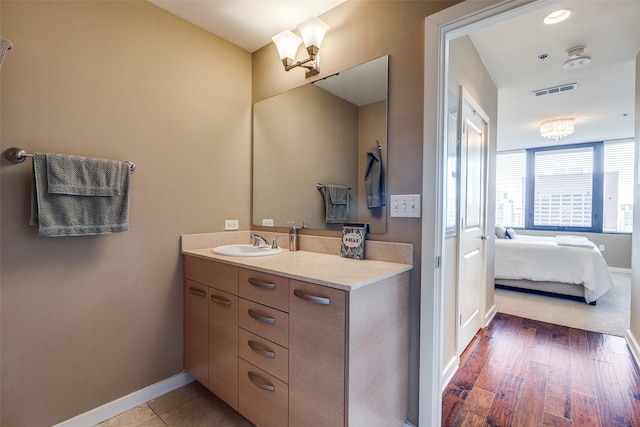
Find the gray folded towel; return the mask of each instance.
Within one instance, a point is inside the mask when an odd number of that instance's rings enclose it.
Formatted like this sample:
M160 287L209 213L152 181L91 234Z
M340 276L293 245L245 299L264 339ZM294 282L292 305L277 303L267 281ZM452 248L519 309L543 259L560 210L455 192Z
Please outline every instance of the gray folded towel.
M70 236L104 234L129 230L128 217L130 171L128 163L74 156L68 156L49 153L35 153L33 157L33 180L31 204L31 216L30 225L38 225L38 234L42 236Z
M46 159L48 193L91 196L106 196L121 195L122 173L129 174L128 169L122 167L122 162L48 153Z
M348 196L349 187L340 185L325 185L325 204L326 216L325 223L344 223L348 221L349 215L349 194Z

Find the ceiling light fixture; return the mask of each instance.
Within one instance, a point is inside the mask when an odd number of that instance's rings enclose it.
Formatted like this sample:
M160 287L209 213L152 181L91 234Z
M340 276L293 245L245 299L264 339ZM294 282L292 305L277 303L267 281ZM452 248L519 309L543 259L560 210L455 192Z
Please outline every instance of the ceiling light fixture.
M561 9L552 12L545 16L543 22L550 25L559 23L567 19L571 15L572 11L571 9Z
M591 57L584 55L585 47L583 46L578 46L568 49L566 52L569 58L569 59L564 65L564 69L572 69L580 67L586 65L591 61Z
M307 78L319 73L319 60L318 53L325 34L330 27L317 17L313 17L298 25L298 29L303 37L301 38L289 30L286 30L272 37L272 39L276 45L278 53L286 71L299 67L307 69L306 76ZM303 41L309 56L308 58L295 62L295 58L299 45Z
M561 119L556 119L543 122L540 127L540 133L542 137L555 140L556 141L570 135L574 132L574 118L563 118Z

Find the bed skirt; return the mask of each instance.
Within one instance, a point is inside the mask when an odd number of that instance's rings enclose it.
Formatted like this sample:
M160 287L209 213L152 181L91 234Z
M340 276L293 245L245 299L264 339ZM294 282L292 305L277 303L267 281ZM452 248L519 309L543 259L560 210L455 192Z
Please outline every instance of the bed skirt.
M495 278L495 285L515 289L522 289L545 293L574 297L586 302L583 285L557 282L535 281L508 279L501 279ZM589 304L595 305L595 301Z

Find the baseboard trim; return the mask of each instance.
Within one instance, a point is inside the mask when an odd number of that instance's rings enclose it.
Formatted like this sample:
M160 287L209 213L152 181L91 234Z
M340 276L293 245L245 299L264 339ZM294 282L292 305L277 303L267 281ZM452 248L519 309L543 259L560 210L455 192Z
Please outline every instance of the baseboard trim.
M632 270L629 268L623 268L613 267L609 267L610 272L616 273L620 273L631 274Z
M485 315L485 322L484 327L487 327L496 315L497 313L497 308L496 304L493 304L493 305L490 309Z
M635 360L637 366L640 366L640 347L632 332L628 329L626 332L625 339L628 345Z
M194 377L185 372L178 374L127 395L86 412L56 425L53 427L84 427L98 424L106 420L136 407L153 399L194 381Z
M441 391L444 392L444 391L458 369L459 365L460 357L457 355L451 358L451 359L444 368L442 372L441 379Z

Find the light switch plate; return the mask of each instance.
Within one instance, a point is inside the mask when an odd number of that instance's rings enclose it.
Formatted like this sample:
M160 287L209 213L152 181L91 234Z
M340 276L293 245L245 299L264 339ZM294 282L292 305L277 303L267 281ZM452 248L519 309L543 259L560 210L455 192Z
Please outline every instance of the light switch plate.
M420 217L420 194L415 194L411 195L390 195L390 217Z
M225 220L225 230L238 230L239 228L239 221L237 220Z
M269 226L273 227L274 225L274 220L272 219L262 219L262 226Z

